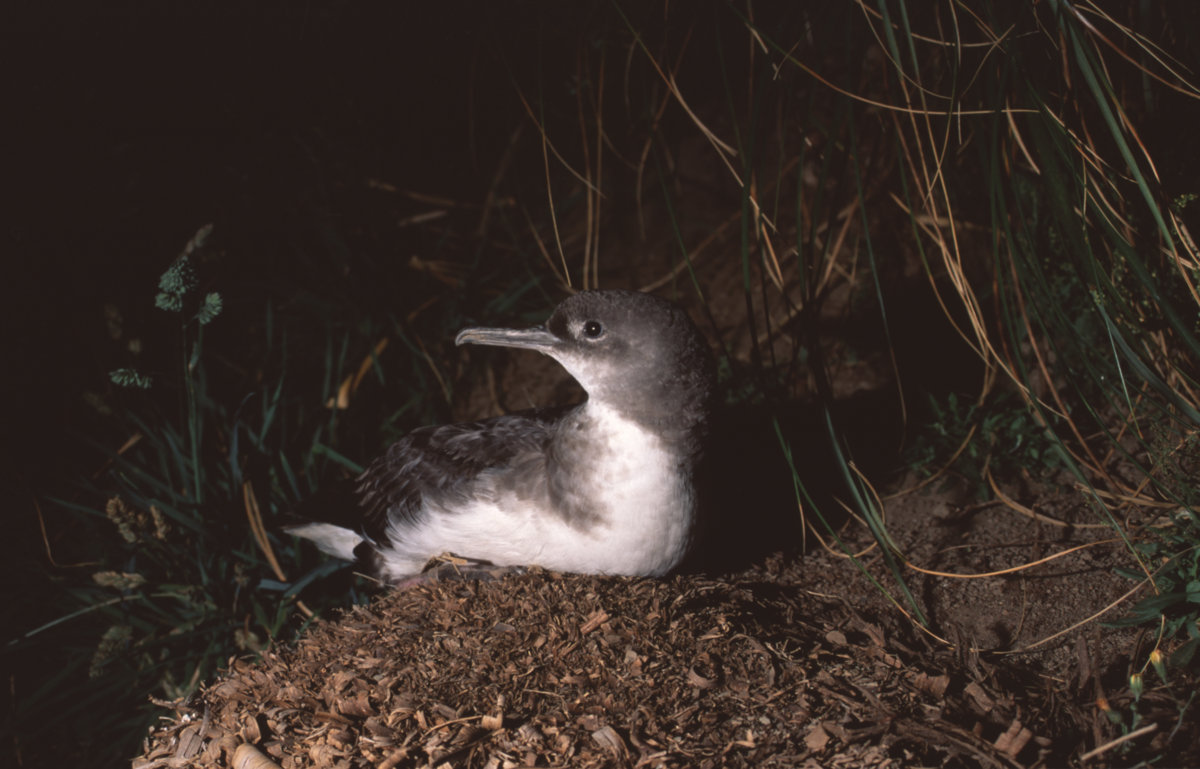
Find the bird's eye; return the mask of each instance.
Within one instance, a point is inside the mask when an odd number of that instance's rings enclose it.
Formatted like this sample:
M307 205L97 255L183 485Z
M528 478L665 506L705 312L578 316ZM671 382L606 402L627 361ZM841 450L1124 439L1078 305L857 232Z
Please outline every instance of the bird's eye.
M593 320L589 320L584 323L583 328L583 332L586 337L592 339L596 339L602 336L604 332L604 327L599 321Z

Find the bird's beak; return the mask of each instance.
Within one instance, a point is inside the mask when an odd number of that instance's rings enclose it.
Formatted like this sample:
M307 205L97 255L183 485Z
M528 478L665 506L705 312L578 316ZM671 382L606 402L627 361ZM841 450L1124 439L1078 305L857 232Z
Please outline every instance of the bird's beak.
M558 346L562 341L542 326L528 329L514 329L473 327L464 329L458 333L455 341L456 345L470 344L531 349L546 353Z

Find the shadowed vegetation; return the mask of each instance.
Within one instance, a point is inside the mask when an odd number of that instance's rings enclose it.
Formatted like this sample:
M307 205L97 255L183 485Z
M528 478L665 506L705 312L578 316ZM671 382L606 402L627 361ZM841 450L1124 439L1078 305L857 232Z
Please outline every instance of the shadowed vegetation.
M42 483L25 553L10 565L38 587L13 606L8 661L54 668L47 677L15 674L14 745L19 756L41 756L48 733L67 731L98 761L131 755L157 712L146 700L186 697L231 657L295 638L314 616L363 597L356 578L274 531L281 516L415 426L544 402L545 392L516 391L494 357L453 350L453 332L472 323L538 323L565 292L599 286L651 290L687 305L720 353L727 472L759 491L761 503L705 534L728 548L698 565L733 569L781 547L796 552L816 541L836 551L854 526L870 530L887 574L862 569L918 625L926 619L907 585L911 565L889 535L881 496L952 480L1009 505L1006 484L1024 482L1068 488L1127 544L1129 578L1148 583L1139 600L1106 616L1152 633L1136 661L1128 711L1110 718L1111 737L1139 728L1140 690L1194 670L1200 634L1196 435L1200 425L1200 258L1194 242L1200 160L1186 147L1200 114L1193 64L1200 13L1189 4L926 2L513 4L366 18L331 4L310 18L259 16L251 25L297 35L239 44L229 61L182 72L183 83L219 82L190 125L200 140L168 142L179 195L170 215L97 290L108 292L83 315L95 337L72 394L76 480ZM236 12L190 9L174 20L143 18L159 37L195 44L234 35ZM157 197L155 133L137 133L122 221ZM183 122L194 97L180 85L160 108ZM47 249L85 252L94 236L44 241ZM283 88L254 50L281 50ZM131 34L112 23L99 27L104 47ZM96 158L131 140L114 128Z

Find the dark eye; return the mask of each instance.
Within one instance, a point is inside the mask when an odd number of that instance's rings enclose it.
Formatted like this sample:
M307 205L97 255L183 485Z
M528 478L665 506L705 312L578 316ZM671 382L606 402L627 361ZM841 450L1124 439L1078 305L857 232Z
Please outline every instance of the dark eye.
M593 320L589 320L584 323L583 328L583 332L586 337L592 339L596 339L602 336L604 332L604 327L599 321Z

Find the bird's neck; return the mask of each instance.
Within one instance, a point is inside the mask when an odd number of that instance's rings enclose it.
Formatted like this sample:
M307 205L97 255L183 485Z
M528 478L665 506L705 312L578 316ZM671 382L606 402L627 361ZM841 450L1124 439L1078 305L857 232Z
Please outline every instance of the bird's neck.
M684 389L683 383L674 383L662 393L645 393L638 399L623 398L616 404L599 399L590 399L582 405L580 416L594 429L611 429L616 426L653 436L663 443L668 450L693 463L699 459L708 435L709 421L708 416L712 406L711 389L703 386L701 381L695 388Z

